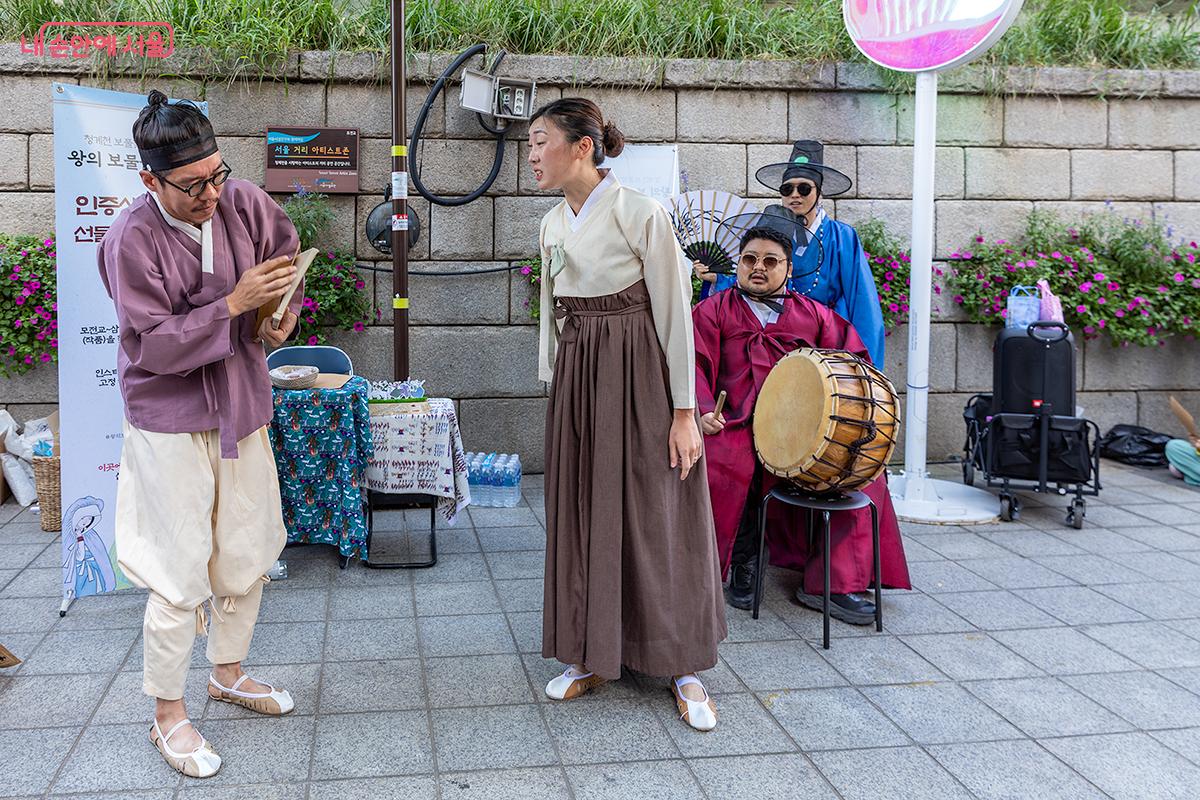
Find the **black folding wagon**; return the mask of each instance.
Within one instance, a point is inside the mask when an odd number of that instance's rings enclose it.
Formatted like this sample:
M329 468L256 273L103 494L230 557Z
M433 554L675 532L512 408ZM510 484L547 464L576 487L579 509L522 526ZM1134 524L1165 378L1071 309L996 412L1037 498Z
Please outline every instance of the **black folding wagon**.
M964 484L972 485L978 470L989 488L998 488L1002 519L1009 521L1020 518L1021 502L1015 492L1021 490L1075 496L1067 508L1065 524L1081 529L1086 512L1085 496L1096 496L1100 492L1098 426L1090 420L1075 415L1075 345L1069 329L1061 322L1040 321L1023 328L1007 328L998 335L993 348L993 393L972 395L964 409L966 436L962 466Z

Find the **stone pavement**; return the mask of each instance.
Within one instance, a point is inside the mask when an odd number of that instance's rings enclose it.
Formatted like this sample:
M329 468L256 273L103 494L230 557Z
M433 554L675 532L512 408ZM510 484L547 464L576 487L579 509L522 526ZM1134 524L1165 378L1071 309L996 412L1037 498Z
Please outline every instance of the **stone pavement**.
M331 547L288 548L289 577L268 587L249 662L255 674L287 686L298 701L294 714L274 720L203 700L204 660L198 647L189 686L191 714L225 757L223 771L209 782L184 779L168 769L146 740L152 705L140 692L142 594L135 592L83 599L59 619L59 544L12 504L1 509L0 580L0 641L27 661L0 674L0 795L108 798L579 798L1037 798L1196 798L1200 788L1200 492L1156 472L1104 464L1102 497L1091 501L1084 531L1063 525L1060 498L1030 498L1020 521L972 528L904 525L915 590L885 596L885 633L835 623L832 650L820 650L820 616L789 600L797 576L775 571L762 619L732 611L719 665L705 676L722 716L716 732L697 734L678 721L665 681L633 675L570 704L549 704L541 688L561 667L539 657L543 532L540 478L528 478L522 507L471 510L455 529L440 532L438 566L422 571L340 570ZM413 528L428 515L411 514Z

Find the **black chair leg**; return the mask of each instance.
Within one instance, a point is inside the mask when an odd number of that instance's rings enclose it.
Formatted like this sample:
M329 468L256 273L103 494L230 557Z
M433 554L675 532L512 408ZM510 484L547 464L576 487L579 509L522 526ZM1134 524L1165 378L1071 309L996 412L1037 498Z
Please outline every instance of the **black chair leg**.
M770 499L769 492L763 499L759 509L758 530L757 568L755 578L754 595L752 613L752 619L758 619L763 589L765 567L764 563L766 551L765 542L765 535L767 520L767 512Z
M875 505L872 501L869 505L872 519L872 530L875 596L875 619L877 632L882 632L883 628L882 615L882 592L880 538L879 530L878 513Z
M830 582L831 578L830 555L830 513L822 510L823 560L823 647L827 651L830 647Z

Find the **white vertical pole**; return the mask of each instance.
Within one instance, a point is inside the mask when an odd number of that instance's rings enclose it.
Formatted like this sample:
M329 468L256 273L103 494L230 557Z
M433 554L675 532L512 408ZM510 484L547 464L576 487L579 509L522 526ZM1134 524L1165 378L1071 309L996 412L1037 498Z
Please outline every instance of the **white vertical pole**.
M914 135L911 279L909 294L910 305L905 426L905 450L906 500L935 499L923 497L926 477L932 260L934 241L934 185L936 129L937 72L923 71L916 74Z

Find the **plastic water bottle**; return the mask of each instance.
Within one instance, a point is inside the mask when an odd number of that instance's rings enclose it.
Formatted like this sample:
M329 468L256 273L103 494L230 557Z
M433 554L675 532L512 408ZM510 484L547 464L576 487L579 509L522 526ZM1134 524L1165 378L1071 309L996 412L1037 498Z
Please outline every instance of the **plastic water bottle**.
M484 501L481 505L492 507L496 505L497 494L495 490L495 473L494 464L498 454L491 452L483 459L483 477L482 484L484 488Z
M520 504L521 500L521 481L523 472L519 455L514 455L512 465L514 474L513 481L513 501L512 506L514 507Z
M502 475L503 491L503 506L508 508L515 507L520 500L516 493L520 491L516 488L516 469L515 456L508 454L505 458Z

